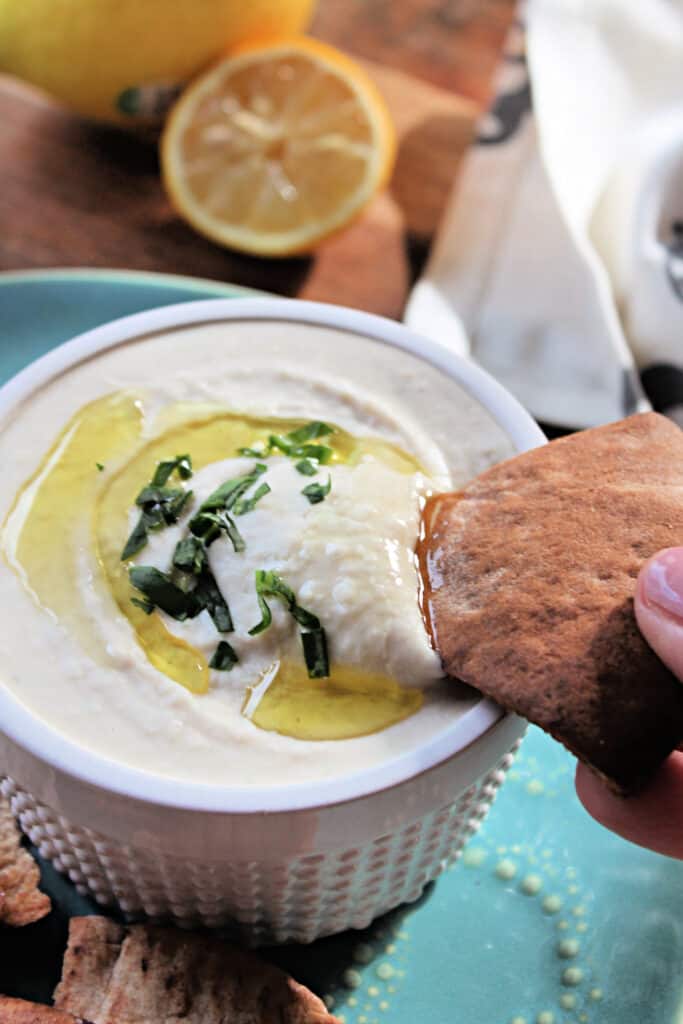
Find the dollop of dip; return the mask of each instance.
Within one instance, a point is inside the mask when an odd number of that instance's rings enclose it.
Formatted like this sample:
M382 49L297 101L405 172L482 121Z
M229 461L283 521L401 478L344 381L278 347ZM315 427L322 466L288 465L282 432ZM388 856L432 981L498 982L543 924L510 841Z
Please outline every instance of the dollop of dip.
M431 495L452 486L452 476L438 449L409 416L396 419L384 403L323 377L270 366L250 371L216 373L212 388L197 388L197 370L170 372L164 386L131 386L140 361L121 351L94 361L115 373L99 378L95 397L73 409L75 393L87 394L88 370L78 367L70 373L69 417L62 420L42 461L19 487L5 518L1 544L7 568L0 575L0 596L9 621L3 644L3 682L36 713L81 743L122 761L176 777L237 784L279 784L356 771L418 744L472 705L473 697L443 683L441 665L420 612L416 550L422 508ZM27 423L38 422L45 396L28 404ZM172 364L179 354L177 342L166 346ZM51 385L63 398L66 383Z

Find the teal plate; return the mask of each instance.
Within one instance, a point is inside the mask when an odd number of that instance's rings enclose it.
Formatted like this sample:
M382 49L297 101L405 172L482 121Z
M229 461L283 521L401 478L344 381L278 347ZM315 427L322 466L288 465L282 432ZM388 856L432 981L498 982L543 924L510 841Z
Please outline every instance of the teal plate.
M414 1024L422 1019L432 1024L683 1024L683 865L632 846L600 829L580 808L573 789L573 758L541 733L531 729L488 820L472 839L461 861L426 890L421 900L382 918L364 932L350 932L306 946L267 950L264 954L324 996L335 1014L347 1024ZM211 282L149 274L73 271L0 275L0 379L4 379L58 343L105 320L164 304L200 298L244 294L243 290ZM41 863L44 887L52 897L55 909L45 920L24 929L0 932L0 992L47 1002L59 977L69 915L98 912L47 864Z

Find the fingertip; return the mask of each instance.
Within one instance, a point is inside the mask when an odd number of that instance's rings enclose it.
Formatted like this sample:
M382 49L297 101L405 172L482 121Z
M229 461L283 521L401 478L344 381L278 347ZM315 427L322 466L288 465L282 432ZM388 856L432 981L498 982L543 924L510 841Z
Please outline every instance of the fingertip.
M679 679L683 679L683 546L662 550L650 558L642 567L638 576L634 598L634 608L637 624L647 642L666 665Z
M578 764L576 774L576 789L579 800L590 815L600 824L631 842L672 857L683 859L683 754L675 753L668 758L650 784L637 795L629 797L619 796L610 790L601 779L584 765Z

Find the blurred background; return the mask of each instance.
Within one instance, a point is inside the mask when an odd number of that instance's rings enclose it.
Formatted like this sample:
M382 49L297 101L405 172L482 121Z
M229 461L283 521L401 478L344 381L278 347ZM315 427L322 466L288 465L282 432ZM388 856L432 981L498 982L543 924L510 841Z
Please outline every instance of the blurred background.
M246 5L214 0L135 4L93 0L69 1L51 9L49 24L40 0L0 0L0 203L0 270L77 266L147 270L197 275L293 296L338 302L394 317L401 316L410 287L420 271L478 116L490 100L495 68L516 8L513 0L323 0L312 5L306 0ZM138 127L139 118L120 116L121 126L106 124L113 112L102 106L108 79L126 81L129 64L142 59L165 70L147 75L169 87L160 104L175 98L168 68L177 63L181 80L192 65L193 77L225 50L224 39L287 33L301 28L357 59L383 94L399 138L392 178L355 221L341 233L315 246L314 253L274 261L237 253L202 237L173 210L161 185L156 131ZM99 120L81 117L74 107L98 114ZM135 99L129 87L121 102L130 107ZM191 11L194 29L188 32L185 20ZM245 12L262 7L260 19ZM207 29L194 38L200 21Z

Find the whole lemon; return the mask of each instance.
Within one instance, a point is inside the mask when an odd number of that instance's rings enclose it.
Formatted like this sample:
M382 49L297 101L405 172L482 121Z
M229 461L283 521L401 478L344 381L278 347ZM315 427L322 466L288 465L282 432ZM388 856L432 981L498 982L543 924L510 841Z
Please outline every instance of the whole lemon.
M0 70L38 86L87 117L122 123L150 123L159 119L184 83L214 59L234 45L248 40L286 36L302 31L310 18L314 0L49 0L0 0Z

